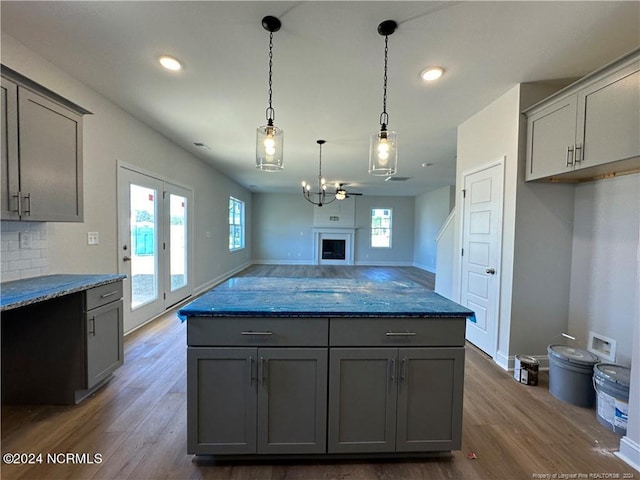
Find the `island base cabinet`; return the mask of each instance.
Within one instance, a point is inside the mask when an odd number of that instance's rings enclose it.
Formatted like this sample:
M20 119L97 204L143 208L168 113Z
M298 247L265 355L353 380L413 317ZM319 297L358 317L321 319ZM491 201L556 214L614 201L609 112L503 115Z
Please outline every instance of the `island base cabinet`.
M313 454L326 452L327 349L318 348L252 348L188 347L188 452L201 455L216 454Z
M395 452L418 452L455 450L461 447L461 438L464 364L464 347L448 348L332 348L330 356L330 385L329 404L328 453Z

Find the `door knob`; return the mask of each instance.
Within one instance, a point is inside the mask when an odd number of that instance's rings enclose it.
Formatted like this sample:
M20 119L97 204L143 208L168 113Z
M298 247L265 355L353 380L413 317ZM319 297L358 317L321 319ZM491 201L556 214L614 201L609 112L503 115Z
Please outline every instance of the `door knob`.
M129 256L123 256L122 260L126 262L127 261L131 261L131 257Z
M495 269L493 268L489 268L484 271L488 274L491 274L492 275L496 273Z

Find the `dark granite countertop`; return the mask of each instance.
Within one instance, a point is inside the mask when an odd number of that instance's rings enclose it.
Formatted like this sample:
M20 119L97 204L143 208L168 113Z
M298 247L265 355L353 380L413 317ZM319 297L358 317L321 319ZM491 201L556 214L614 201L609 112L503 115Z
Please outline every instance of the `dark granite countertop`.
M235 316L240 317L374 317L466 317L474 320L474 312L413 282L407 281L377 281L335 278L285 278L263 277L237 277L229 280L204 294L180 310L177 315L184 321L188 316L225 317Z
M113 274L56 274L0 283L0 312L28 305L107 284L116 282L125 279L127 275Z

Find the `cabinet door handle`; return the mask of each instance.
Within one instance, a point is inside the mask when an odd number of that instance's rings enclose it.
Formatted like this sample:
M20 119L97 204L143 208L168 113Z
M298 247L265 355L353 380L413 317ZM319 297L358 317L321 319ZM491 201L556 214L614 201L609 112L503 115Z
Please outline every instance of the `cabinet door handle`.
M21 215L22 205L22 198L20 192L16 192L12 194L11 193L11 198L15 198L17 201L17 208L14 210L10 210L13 212L19 214L17 215Z
M394 358L390 358L388 361L388 363L390 371L390 376L391 384L392 386L395 382L395 360Z
M398 332L388 331L390 332L386 332L386 336L414 336L418 334L415 332L411 332L407 331L403 332Z
M101 298L106 298L117 294L120 292L117 290L112 292L106 293L101 295Z
M249 383L250 387L252 385L254 380L255 380L254 371L253 364L254 366L254 360L252 356L249 356L248 360L249 368Z
M258 374L261 384L264 385L267 378L267 372L266 372L268 364L264 357L260 357L259 373Z
M401 361L400 370L400 380L404 382L406 377L407 359L407 357L403 357Z
M575 158L574 162L577 163L581 163L582 161L582 154L581 156L582 149L582 145L576 145L575 148Z
M566 166L570 166L573 165L574 150L573 146L568 146L567 149L566 162Z
M92 327L93 328L89 331L89 335L90 334L95 337L96 336L95 327L95 316L94 316L89 319L91 323Z
M266 336L273 335L273 332L269 331L243 331L242 330L241 335L254 336Z
M30 193L28 193L24 195L24 200L27 201L28 201L28 207L25 207L23 214L30 215L31 211L31 200Z

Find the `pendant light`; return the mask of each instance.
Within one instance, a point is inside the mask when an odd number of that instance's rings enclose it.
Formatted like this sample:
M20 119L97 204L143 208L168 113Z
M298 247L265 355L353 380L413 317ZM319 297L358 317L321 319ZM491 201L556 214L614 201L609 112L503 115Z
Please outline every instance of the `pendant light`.
M278 128L274 124L275 112L272 106L272 81L273 47L273 33L279 31L281 27L281 23L278 18L271 16L267 16L262 19L262 27L269 32L269 62L268 85L268 106L266 110L266 114L267 124L257 128L256 141L256 168L268 172L273 172L283 170L283 130Z
M311 193L311 185L304 181L302 183L302 194L307 201L319 207L331 203L337 199L337 195L333 195L327 202L326 197L326 181L322 176L322 145L327 141L319 139L316 143L319 145L319 163L318 186L318 191Z
M389 118L386 110L387 96L388 45L388 38L396 29L398 25L394 20L387 20L379 24L377 32L385 37L384 62L383 105L383 110L380 116L380 130L372 135L370 143L369 167L368 171L371 175L380 176L390 176L397 173L397 162L398 158L397 143L397 132L387 130Z

